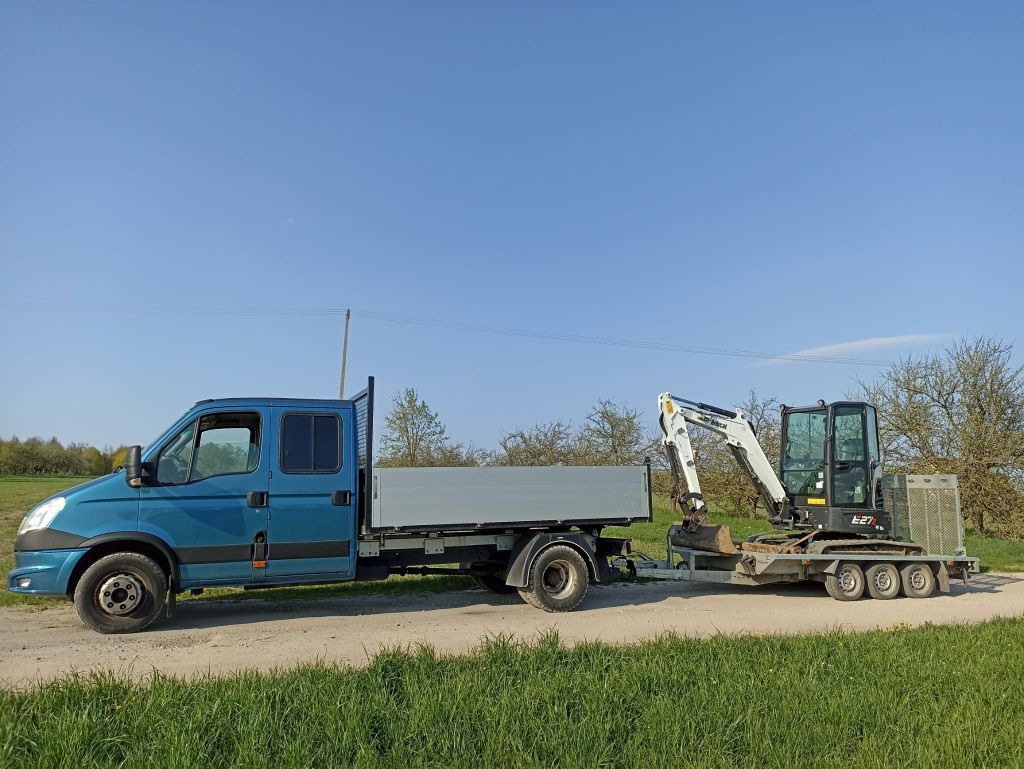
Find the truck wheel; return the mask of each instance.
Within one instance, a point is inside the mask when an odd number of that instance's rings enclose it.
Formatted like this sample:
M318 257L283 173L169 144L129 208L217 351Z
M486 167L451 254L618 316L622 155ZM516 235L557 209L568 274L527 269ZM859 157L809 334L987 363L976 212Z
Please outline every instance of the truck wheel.
M505 580L496 576L474 576L474 579L478 586L484 589L500 595L508 595L517 592L517 588L506 584Z
M855 562L840 562L835 574L826 575L825 585L828 594L836 600L845 601L855 601L861 598L864 592L866 581L863 571Z
M883 563L870 566L865 575L868 592L871 598L885 600L894 598L900 593L900 573L893 564Z
M573 610L582 602L589 585L589 575L586 563L582 557L574 548L563 545L556 545L545 550L536 557L531 568L527 586L519 589L519 593L524 600L534 606L549 612L565 612Z
M903 595L913 598L925 598L931 595L935 586L935 577L928 564L919 562L906 565L900 572Z
M74 604L81 619L89 628L104 634L137 632L153 623L161 612L163 600L168 588L167 573L152 559L136 552L119 552L101 558L88 567L78 582L74 592Z

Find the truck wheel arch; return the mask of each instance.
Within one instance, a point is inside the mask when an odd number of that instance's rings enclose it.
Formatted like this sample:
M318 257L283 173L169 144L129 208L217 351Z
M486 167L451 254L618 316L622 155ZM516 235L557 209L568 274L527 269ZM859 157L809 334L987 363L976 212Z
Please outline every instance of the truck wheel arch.
M81 543L78 547L88 548L88 552L78 561L69 577L66 592L69 596L73 595L79 579L89 566L97 560L112 553L124 551L135 552L151 557L166 570L172 591L179 582L178 562L171 548L162 540L156 536L140 532L112 532L90 538Z
M592 546L583 532L569 532L561 533L539 532L531 536L524 536L517 543L509 559L505 577L506 584L516 587L526 587L533 561L545 550L556 545L567 545L579 552L586 564L590 579L595 582L600 582L600 572Z

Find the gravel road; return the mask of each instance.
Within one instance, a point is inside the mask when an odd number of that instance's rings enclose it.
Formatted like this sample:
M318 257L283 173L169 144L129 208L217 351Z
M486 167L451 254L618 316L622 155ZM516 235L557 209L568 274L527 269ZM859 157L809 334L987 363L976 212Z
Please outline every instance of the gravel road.
M688 583L622 584L592 587L582 607L570 614L548 614L524 604L517 596L504 597L473 589L443 593L285 601L193 601L179 604L177 614L141 634L105 637L82 627L71 605L45 609L9 608L0 610L0 685L21 688L74 671L119 671L141 679L154 670L179 676L220 675L244 669L270 670L318 660L362 666L382 647L429 644L446 653L466 652L488 636L513 635L526 640L555 629L567 643L589 640L628 644L670 631L701 637L717 633L809 633L834 629L857 630L906 624L976 622L999 616L1024 616L1024 575L988 574L975 576L968 588L955 584L952 593L919 600L836 602L815 584L750 589Z

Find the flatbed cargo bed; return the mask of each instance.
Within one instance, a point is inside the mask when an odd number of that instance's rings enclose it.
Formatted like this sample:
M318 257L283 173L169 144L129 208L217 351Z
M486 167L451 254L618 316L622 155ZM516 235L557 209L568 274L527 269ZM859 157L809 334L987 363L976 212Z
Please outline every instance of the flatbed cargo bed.
M366 530L371 534L388 533L474 532L559 526L587 528L651 521L650 467L644 465L631 466L582 466L431 468L373 468L371 472L370 503Z

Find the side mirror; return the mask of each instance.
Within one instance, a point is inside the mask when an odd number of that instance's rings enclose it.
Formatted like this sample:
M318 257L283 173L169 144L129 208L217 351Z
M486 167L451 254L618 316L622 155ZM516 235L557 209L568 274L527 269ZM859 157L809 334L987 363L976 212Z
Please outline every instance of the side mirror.
M126 481L130 487L142 487L143 469L141 459L141 446L134 445L127 448L124 463Z

